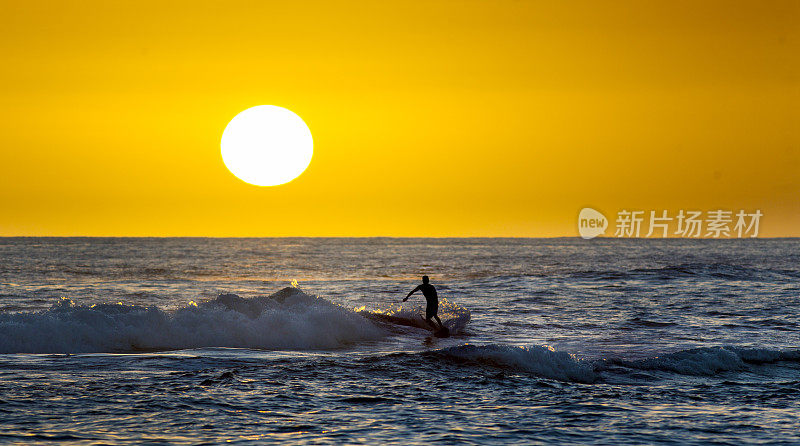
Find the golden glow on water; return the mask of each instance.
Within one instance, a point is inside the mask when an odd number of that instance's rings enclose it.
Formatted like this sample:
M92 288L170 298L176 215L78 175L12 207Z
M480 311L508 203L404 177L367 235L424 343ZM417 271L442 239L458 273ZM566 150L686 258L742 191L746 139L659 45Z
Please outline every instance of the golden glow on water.
M1 235L69 235L340 236L574 236L576 212L587 205L598 209L760 209L765 214L761 236L800 236L800 133L798 127L800 48L800 4L794 1L730 2L429 2L247 2L215 7L213 2L88 2L4 2L0 44L6 69L0 72L2 155L0 166ZM279 188L255 188L232 177L220 159L219 138L232 116L257 104L279 104L302 116L314 132L315 158L301 177Z

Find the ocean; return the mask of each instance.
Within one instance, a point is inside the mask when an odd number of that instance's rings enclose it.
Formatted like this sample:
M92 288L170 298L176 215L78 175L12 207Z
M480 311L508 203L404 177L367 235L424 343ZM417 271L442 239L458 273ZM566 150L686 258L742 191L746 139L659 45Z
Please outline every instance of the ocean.
M274 442L319 444L800 444L800 239L635 239L223 238L0 238L0 442L87 444L261 444ZM452 336L437 338L423 324L424 298L418 293L401 302L426 273L440 296L439 314Z

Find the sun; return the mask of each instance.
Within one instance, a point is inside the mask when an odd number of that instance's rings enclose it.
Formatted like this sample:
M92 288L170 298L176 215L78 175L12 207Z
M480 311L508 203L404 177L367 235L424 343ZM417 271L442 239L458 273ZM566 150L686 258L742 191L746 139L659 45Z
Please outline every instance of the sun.
M313 153L313 140L309 128L299 116L288 109L271 105L260 105L245 110L236 115L226 126L221 139L221 155L226 166L236 177L248 183L259 186L275 186L289 182L298 177L309 166Z

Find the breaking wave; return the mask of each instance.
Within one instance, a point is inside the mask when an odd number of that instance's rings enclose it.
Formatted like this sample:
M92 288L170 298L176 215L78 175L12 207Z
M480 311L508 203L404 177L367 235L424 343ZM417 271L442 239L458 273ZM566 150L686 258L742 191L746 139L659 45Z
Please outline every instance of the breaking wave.
M750 366L783 362L800 362L800 349L774 350L753 348L749 349L727 346L689 349L667 354L636 360L609 359L591 360L582 359L571 353L557 351L549 346L517 346L493 344L479 346L467 344L426 353L423 355L432 356L434 360L445 360L459 364L497 368L503 371L529 374L543 378L569 382L588 383L602 382L614 375L630 375L645 371L654 371L691 376L709 376L726 372L746 371Z
M718 374L722 372L744 370L751 365L786 361L795 362L800 361L800 349L775 350L752 348L742 348L730 346L720 346L689 349L644 359L634 360L622 360L618 359L608 360L609 364L636 370L670 372L682 375L692 375L697 376Z
M386 336L386 332L358 314L341 306L321 298L309 295L296 288L288 287L272 295L246 299L234 294L221 294L217 299L199 304L192 303L173 312L167 312L158 308L119 303L82 306L65 297L47 310L36 312L0 313L0 353L70 353L151 351L211 347L227 347L277 350L292 349L332 349L358 342L381 339Z
M478 346L468 344L439 350L434 354L445 359L460 362L465 362L501 368L516 372L529 373L540 377L564 381L592 383L599 379L591 361L581 360L571 353L559 352L548 346L525 346L521 347L495 344Z

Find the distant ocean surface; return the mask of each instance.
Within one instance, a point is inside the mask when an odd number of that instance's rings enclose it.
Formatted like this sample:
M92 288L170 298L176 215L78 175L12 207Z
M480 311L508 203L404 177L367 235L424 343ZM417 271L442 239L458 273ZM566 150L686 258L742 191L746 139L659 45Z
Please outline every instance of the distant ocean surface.
M800 239L675 240L296 238L264 239L142 238L0 238L0 443L151 444L261 444L275 441L318 444L753 444L800 444ZM398 302L428 274L441 295L440 314L453 336L439 339L422 327L423 296Z

